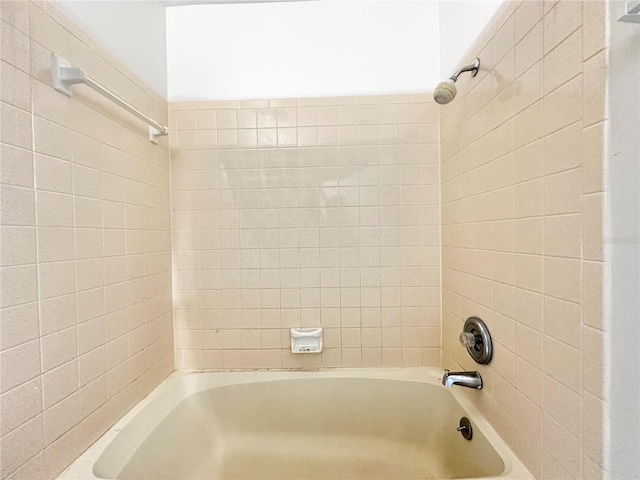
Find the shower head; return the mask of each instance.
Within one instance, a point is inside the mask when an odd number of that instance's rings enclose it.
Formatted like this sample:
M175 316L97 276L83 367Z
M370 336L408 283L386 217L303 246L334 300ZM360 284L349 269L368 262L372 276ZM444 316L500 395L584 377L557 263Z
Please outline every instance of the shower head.
M475 77L480 67L480 61L477 57L474 63L463 67L456 71L449 79L439 83L434 90L434 100L440 104L448 104L455 98L457 91L455 84L461 74L465 72L472 72L472 76Z
M451 102L455 97L457 93L457 89L453 80L449 79L439 83L436 87L434 91L434 98L437 103L442 104L447 104Z

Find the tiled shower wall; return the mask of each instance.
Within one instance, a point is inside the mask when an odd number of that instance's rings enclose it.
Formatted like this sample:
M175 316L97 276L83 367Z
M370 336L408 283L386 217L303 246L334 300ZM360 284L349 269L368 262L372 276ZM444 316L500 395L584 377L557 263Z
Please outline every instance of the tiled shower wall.
M148 141L145 126L115 105L82 86L75 86L72 100L54 90L51 85L50 60L51 51L62 56L149 115L167 122L167 104L92 42L48 2L0 1L1 27L1 225L1 333L0 443L2 452L0 478L26 479L55 478L66 466L173 370L173 350L169 191L169 157L166 138L158 147Z
M420 96L330 98L170 104L172 213L177 368L199 370L360 366L440 365L440 270L438 110L430 95ZM289 328L323 326L325 347L323 354L290 354Z
M459 98L441 111L443 290L443 367L478 368L456 340L465 319L475 314L486 320L494 336L496 353L490 365L481 369L486 388L472 395L486 417L537 478L601 478L603 471L603 416L606 409L603 358L605 327L602 304L605 107L605 70L607 62L606 1L512 1L477 43L467 61L478 55L485 67L476 78L461 79Z

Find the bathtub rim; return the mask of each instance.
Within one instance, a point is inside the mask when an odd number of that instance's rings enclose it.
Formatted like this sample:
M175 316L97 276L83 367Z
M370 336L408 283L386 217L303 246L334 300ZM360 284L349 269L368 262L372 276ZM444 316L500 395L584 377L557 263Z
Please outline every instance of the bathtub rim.
M323 369L309 371L237 371L221 372L175 371L120 419L58 476L56 480L106 480L94 474L94 467L98 460L118 434L136 419L134 426L141 433L135 437L139 443L127 451L131 454L121 463L123 467L138 447L169 412L188 396L212 388L251 383L259 383L286 380L321 378L354 378L404 381L431 384L444 389L440 381L442 370L434 367L351 368ZM484 479L535 479L467 396L462 388L447 389L453 397L461 406L474 425L481 430L504 463L504 470L500 475L492 477L480 477Z

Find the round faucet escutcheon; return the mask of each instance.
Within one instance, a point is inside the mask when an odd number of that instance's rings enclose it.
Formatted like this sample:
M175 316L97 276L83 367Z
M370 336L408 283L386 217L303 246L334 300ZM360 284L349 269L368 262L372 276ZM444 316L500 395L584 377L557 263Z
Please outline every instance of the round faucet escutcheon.
M487 364L492 360L493 348L491 336L485 323L479 317L469 317L464 323L463 330L459 336L459 340L461 344L468 352L475 362L481 364Z

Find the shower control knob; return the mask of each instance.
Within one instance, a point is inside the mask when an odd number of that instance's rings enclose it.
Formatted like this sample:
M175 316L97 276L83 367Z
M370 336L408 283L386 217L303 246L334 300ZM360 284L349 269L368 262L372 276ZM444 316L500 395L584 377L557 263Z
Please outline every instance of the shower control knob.
M459 340L462 346L466 348L472 348L476 346L477 342L477 340L474 334L470 332L461 332L459 336Z

